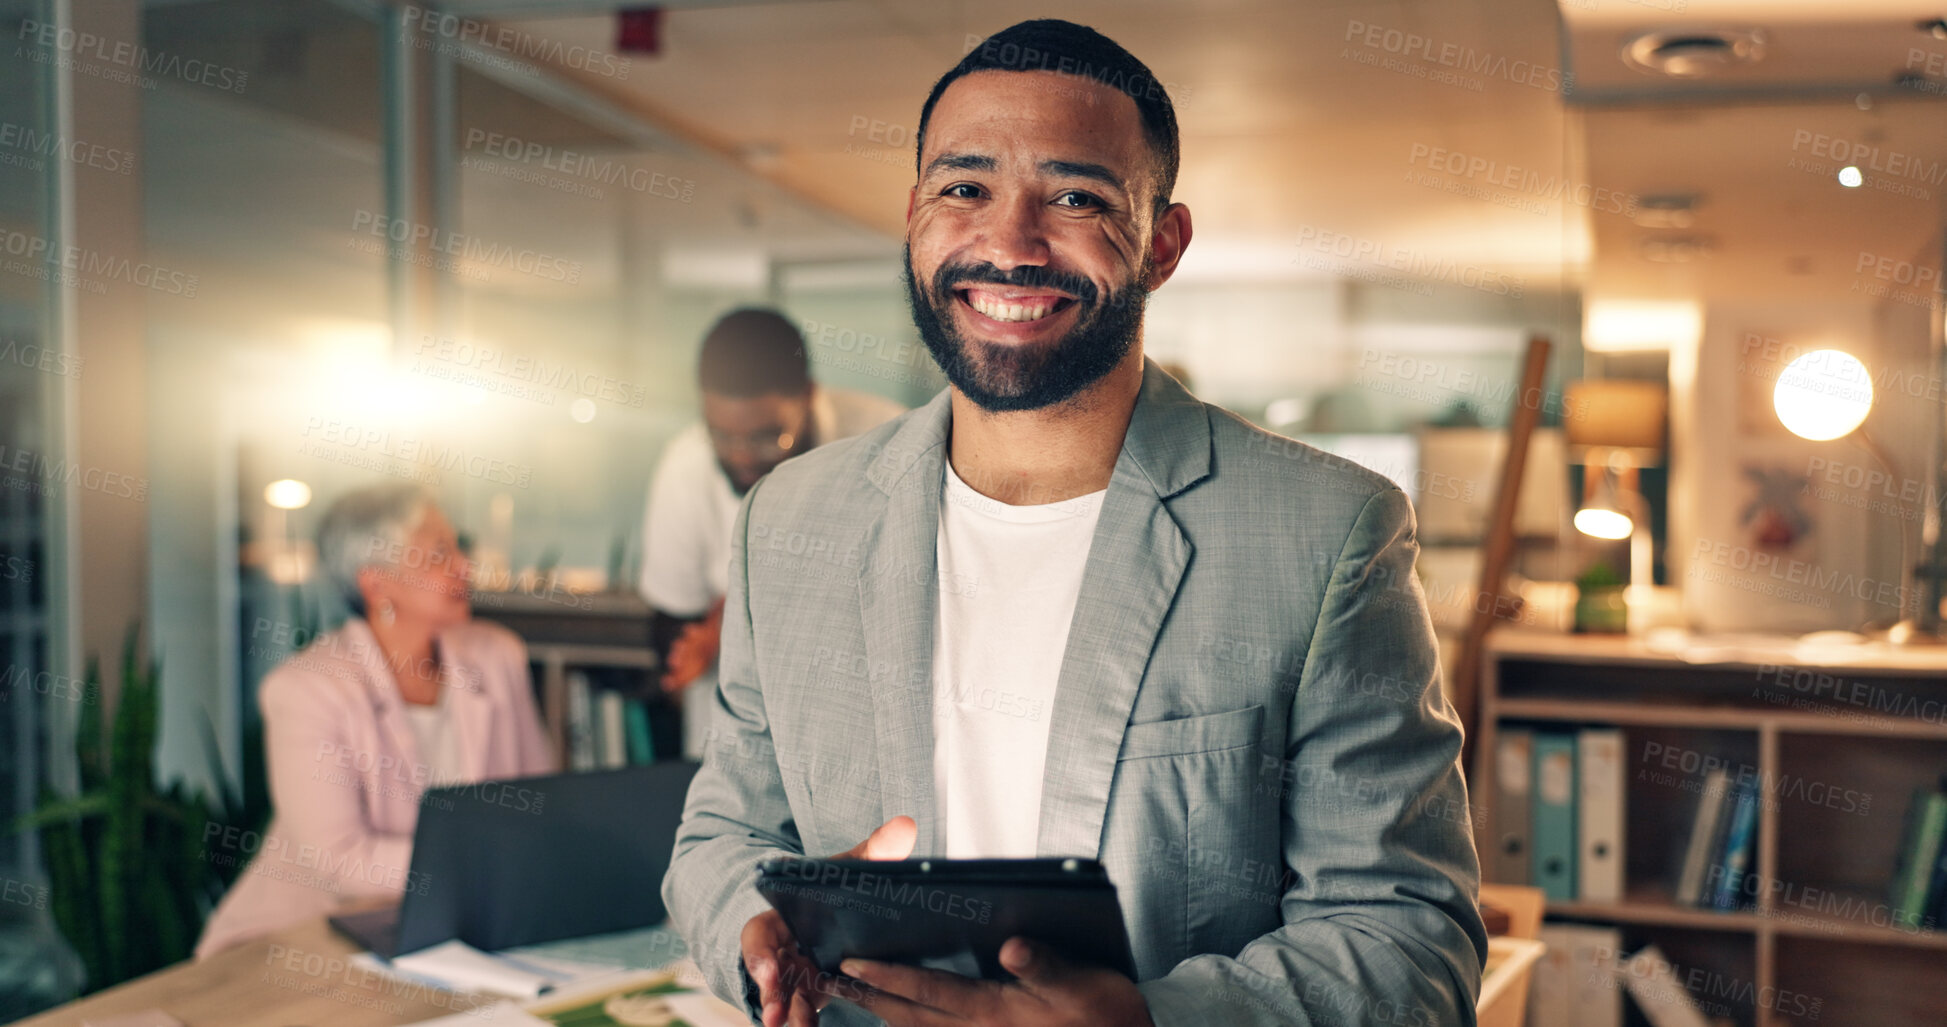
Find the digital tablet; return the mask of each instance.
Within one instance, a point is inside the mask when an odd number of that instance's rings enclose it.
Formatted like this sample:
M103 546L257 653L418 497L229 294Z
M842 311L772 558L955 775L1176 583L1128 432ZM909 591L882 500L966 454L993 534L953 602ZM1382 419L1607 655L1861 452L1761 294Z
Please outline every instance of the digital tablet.
M776 858L761 864L756 888L780 914L814 965L835 974L843 958L854 957L947 970L972 977L1000 980L1013 978L999 964L999 949L1008 938L1018 934L1043 943L1071 961L1109 967L1134 979L1135 967L1115 888L1096 860L1077 858L870 861Z

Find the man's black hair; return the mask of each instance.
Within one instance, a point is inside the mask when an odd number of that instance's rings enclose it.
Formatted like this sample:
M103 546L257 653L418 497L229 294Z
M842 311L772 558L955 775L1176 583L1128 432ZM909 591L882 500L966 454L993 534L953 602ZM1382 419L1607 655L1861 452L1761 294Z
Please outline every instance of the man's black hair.
M1145 140L1153 152L1157 193L1154 211L1158 214L1167 207L1176 180L1180 155L1179 135L1173 105L1166 91L1147 66L1111 39L1088 27L1055 18L1021 21L986 38L937 81L922 108L916 147L916 167L918 171L926 128L936 102L952 82L974 72L992 70L1021 72L1054 71L1089 79L1130 96L1140 113Z
M803 338L794 324L772 309L740 308L720 318L703 339L699 361L699 383L704 391L741 400L769 395L800 395L812 385Z

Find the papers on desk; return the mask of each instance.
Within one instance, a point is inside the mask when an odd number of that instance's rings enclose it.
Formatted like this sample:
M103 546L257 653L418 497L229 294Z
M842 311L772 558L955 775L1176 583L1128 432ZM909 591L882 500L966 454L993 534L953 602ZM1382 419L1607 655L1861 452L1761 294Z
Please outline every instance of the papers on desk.
M672 969L605 975L600 979L563 986L540 1000L521 1003L509 1002L423 1022L414 1027L477 1027L484 1019L502 1027L745 1027L749 1021L742 1012L706 992L692 966L687 973Z
M531 1000L556 988L619 974L618 967L574 962L535 955L516 956L483 952L456 939L384 962L366 951L352 957L353 966L447 991L481 993Z

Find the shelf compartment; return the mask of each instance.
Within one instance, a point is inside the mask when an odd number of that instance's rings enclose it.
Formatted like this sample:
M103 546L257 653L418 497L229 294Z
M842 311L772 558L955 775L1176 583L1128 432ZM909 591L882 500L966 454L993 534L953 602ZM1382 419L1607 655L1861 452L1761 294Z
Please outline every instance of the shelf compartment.
M1655 703L1580 700L1553 698L1500 698L1495 705L1496 714L1503 719L1576 722L1599 720L1619 725L1702 727L1757 731L1769 728L1788 733L1927 739L1947 741L1947 724L1915 718L1882 718L1851 721L1829 714L1694 703Z
M1947 1007L1938 988L1942 960L1938 952L1919 948L1900 948L1783 936L1778 942L1776 956L1778 988L1767 1004L1768 1024L1813 1027L1840 1025L1919 1027L1923 1025L1947 1025Z
M1779 730L1947 739L1947 677L1912 670L1732 665L1568 663L1508 654L1497 665L1496 695L1502 715L1545 718L1589 716L1574 710L1601 709L1619 723L1694 723L1751 729L1769 725Z
M1672 900L1672 888L1659 881L1632 885L1626 889L1623 900L1617 903L1565 902L1550 901L1546 907L1546 915L1610 923L1680 928L1701 931L1755 934L1759 929L1763 919L1753 911L1726 912L1679 905Z

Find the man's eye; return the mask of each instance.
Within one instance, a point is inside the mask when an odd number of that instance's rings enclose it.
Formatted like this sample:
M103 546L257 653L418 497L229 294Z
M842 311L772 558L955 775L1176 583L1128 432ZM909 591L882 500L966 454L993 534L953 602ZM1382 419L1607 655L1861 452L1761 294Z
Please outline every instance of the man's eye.
M1076 207L1101 206L1101 201L1090 194L1079 191L1070 191L1062 194L1056 199L1057 205Z
M979 193L979 187L970 183L959 183L947 187L941 195L957 198L964 198L968 199L977 198Z

